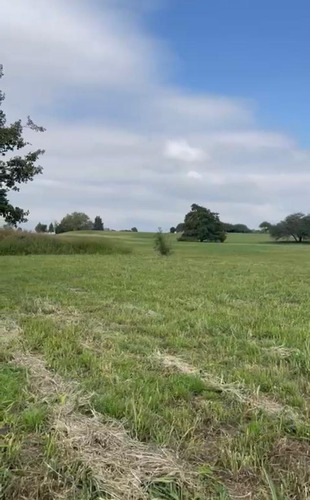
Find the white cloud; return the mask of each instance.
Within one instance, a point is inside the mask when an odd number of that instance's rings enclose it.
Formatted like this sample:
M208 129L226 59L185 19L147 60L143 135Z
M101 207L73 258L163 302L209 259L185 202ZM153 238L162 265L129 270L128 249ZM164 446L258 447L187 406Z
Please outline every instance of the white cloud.
M186 140L168 140L165 146L164 154L167 158L172 159L178 160L186 162L198 162L202 160L205 156L203 151L197 148L191 147Z
M202 177L202 175L196 171L190 171L187 173L187 177L195 179L201 179Z
M164 104L167 110L172 112L177 118L189 120L189 125L194 127L194 129L202 124L208 124L213 129L224 124L249 123L252 121L252 113L250 104L245 101L231 99L215 96L212 97L208 96L183 95L174 90L174 92L168 93L164 100Z
M193 202L201 203L220 213L224 219L256 226L264 218L276 219L285 216L289 211L308 210L308 196L307 192L310 152L300 150L293 139L283 134L265 130L256 124L252 103L246 100L185 92L170 83L174 60L167 47L147 34L142 24L144 8L158 8L161 2L154 0L107 0L100 2L81 0L40 0L11 0L1 6L0 29L0 44L6 77L1 82L6 92L4 108L12 119L29 114L48 129L44 135L28 135L35 147L43 147L47 151L42 160L44 174L12 196L17 205L31 209L30 227L40 219L47 222L74 210L83 210L92 217L100 213L108 226L122 227L141 224L141 228L149 229L178 223Z
M152 66L146 62L151 46L146 38L140 39L133 31L133 26L114 14L112 9L104 9L103 15L93 15L86 2L79 2L55 0L51 2L47 0L13 0L1 6L1 46L9 49L4 52L4 62L10 77L18 75L23 79L31 79L40 78L39 86L46 84L60 87L73 83L87 90L87 86L94 84L103 84L124 87L124 81L127 87L150 76Z
M295 146L291 138L284 136L284 135L261 131L242 130L244 131L233 132L235 131L213 134L209 136L212 142L217 145L247 149L252 151L266 148L271 149L286 149L288 150Z

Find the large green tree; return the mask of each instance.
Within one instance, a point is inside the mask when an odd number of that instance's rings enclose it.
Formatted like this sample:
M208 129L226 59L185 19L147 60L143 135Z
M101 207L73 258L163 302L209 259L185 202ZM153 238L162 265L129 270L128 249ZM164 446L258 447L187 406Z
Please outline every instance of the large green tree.
M34 124L28 115L27 124L23 126L21 120L19 120L9 125L6 124L6 116L1 107L5 97L4 93L0 91L0 157L5 158L0 160L0 214L8 224L15 226L19 222L23 222L27 221L28 212L19 207L13 206L9 201L8 196L11 191L19 191L19 185L32 180L38 174L42 173L42 167L36 164L39 156L45 152L39 149L32 152L26 152L23 156L14 154L15 152L24 148L29 144L23 137L23 128L26 127L36 131L44 131L45 129ZM3 75L3 66L0 64L0 80Z
M76 212L71 213L73 214L67 214L55 228L56 233L60 233L72 231L87 230L93 229L93 223L88 216L84 213Z
M276 240L285 239L289 240L289 239L293 238L295 242L302 242L310 239L310 214L306 215L302 213L296 213L287 216L284 220L275 225L272 225L269 230L271 236Z
M191 241L206 241L221 242L225 241L226 237L224 228L224 224L220 221L218 213L215 213L204 207L194 204L191 207L191 211L186 214L184 221L184 231L181 239Z

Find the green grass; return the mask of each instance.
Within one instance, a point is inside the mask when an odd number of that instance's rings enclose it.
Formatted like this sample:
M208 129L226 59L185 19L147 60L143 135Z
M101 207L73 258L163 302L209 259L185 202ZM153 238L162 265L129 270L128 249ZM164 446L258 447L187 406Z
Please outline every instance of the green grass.
M273 245L265 234L232 235L223 244L177 243L175 235L168 235L174 252L169 258L159 257L153 250L154 236L146 233L72 233L69 240L106 239L134 248L132 255L80 255L4 256L0 261L3 288L2 305L4 322L17 321L20 328L18 347L43 357L49 367L66 379L77 381L83 391L91 396L91 404L97 412L122 422L135 439L161 447L165 445L197 472L197 498L234 498L251 493L253 498L309 498L310 427L309 423L310 371L309 245ZM10 397L5 398L10 409L15 400L18 433L45 433L46 420L44 402L39 398L29 410L18 406L21 397L22 375L16 371ZM193 499L193 490L187 491L176 483L163 480L151 484L148 498ZM5 343L2 358L7 362L15 348Z
M130 253L130 249L118 241L114 241L106 238L96 239L95 237L89 238L74 238L69 234L58 236L46 234L38 234L22 231L14 231L0 230L0 255L41 255L46 254L50 255L79 254L95 254L106 255L118 253L121 254L126 254Z

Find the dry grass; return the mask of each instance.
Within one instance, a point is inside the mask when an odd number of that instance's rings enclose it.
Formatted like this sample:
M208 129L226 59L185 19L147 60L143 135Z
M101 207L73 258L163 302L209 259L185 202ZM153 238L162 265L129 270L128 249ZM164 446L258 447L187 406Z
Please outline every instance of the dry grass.
M59 471L53 470L46 461L45 447L44 438L36 434L29 434L20 445L18 460L14 466L14 474L2 497L0 492L0 498L6 500L85 500L79 494L79 488L69 478L66 478L66 467L59 464Z
M158 352L153 356L165 367L175 369L181 373L195 376L199 378L209 386L221 392L225 392L231 395L241 402L247 405L252 409L257 408L272 416L285 415L295 420L295 422L299 418L296 412L274 400L260 393L258 389L255 394L251 394L240 384L226 383L223 379L207 373L194 367L182 359L178 357Z
M288 358L293 355L298 355L300 354L300 350L295 348L291 348L281 345L279 346L271 346L267 348L264 348L265 351L272 355L274 355L280 358L284 359Z
M302 442L289 438L281 438L276 444L273 450L270 460L271 467L273 468L274 476L280 476L283 470L288 470L289 472L288 479L292 486L293 493L290 498L299 499L310 499L310 450L308 442Z
M194 475L176 455L166 450L147 445L131 438L120 423L112 420L104 421L101 416L90 408L90 397L80 392L78 385L74 382L66 382L58 375L48 370L41 358L28 354L14 356L14 363L29 370L31 384L35 393L47 402L53 403L51 425L57 442L67 460L78 460L89 470L100 487L111 499L124 500L141 500L149 498L148 488L151 484L164 478L187 488L191 489ZM80 408L87 408L90 416L79 412Z
M11 343L11 342L19 337L21 330L21 329L15 320L11 318L7 317L0 317L0 341L2 345L6 345Z

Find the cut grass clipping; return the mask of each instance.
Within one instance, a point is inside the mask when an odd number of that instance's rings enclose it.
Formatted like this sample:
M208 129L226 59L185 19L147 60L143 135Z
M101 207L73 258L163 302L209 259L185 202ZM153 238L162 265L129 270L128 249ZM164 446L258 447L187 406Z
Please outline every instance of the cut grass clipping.
M30 255L35 254L39 255L46 254L54 255L75 254L99 254L103 255L118 254L126 254L131 253L131 249L118 242L113 241L111 238L107 239L103 238L72 238L68 235L61 237L52 235L36 234L24 231L4 230L0 230L0 255Z

